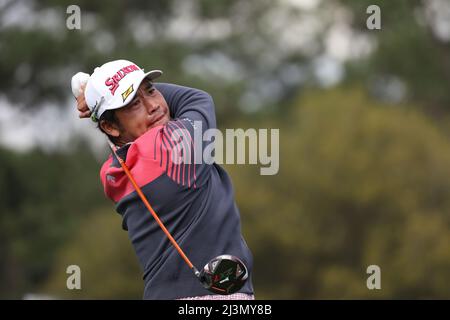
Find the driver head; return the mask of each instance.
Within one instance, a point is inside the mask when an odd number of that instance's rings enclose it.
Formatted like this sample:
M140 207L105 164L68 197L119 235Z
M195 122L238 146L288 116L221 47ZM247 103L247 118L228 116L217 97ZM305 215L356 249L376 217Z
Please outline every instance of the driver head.
M222 255L212 259L209 263L208 262L200 273L199 278L205 288L214 293L225 295L232 294L240 290L245 283L248 277L248 272L246 267L242 261L235 256L227 255Z

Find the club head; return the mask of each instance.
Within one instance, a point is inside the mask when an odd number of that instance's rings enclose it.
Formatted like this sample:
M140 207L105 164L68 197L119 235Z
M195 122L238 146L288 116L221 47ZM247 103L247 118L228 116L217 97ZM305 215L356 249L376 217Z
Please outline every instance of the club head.
M248 271L245 265L241 260L234 256L228 255L222 255L212 259L209 263L208 262L200 273L199 278L205 288L210 291L216 294L227 295L235 293L243 287L248 277Z

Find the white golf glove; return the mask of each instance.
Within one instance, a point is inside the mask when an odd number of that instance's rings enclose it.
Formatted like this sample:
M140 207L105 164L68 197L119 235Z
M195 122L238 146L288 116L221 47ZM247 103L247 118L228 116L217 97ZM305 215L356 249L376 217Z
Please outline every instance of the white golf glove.
M86 73L80 72L78 72L72 77L71 82L71 86L72 92L75 98L77 98L82 92L82 91L81 87L86 85L90 77L90 75Z

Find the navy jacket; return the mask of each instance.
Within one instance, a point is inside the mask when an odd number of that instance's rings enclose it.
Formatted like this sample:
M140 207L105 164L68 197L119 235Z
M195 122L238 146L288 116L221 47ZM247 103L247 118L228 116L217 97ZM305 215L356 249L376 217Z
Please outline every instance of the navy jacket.
M225 170L215 163L195 163L204 149L210 142L194 141L195 134L201 138L205 130L216 127L214 104L210 95L203 91L171 84L156 83L155 87L162 93L169 106L172 120L168 124L152 128L133 142L120 148L118 153L125 161L138 184L163 223L195 266L200 269L211 259L222 254L230 254L239 257L246 265L250 274L246 284L239 292L253 294L251 274L253 261L251 252L241 234L240 215L235 202L231 180ZM111 155L103 165L100 174L106 195L116 203L116 209L123 219L123 227L128 233L141 265L145 282L144 299L172 299L212 294L204 288L172 245L144 205L117 160ZM191 161L174 161L175 153Z

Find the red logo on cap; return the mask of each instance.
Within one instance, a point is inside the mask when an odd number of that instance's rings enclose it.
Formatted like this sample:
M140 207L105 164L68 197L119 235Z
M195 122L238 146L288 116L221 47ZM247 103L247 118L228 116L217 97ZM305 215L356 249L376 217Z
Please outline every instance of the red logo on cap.
M106 82L105 80L105 85L109 87L110 92L114 95L117 88L118 88L120 80L122 79L129 73L140 70L139 67L134 64L131 65L123 68L122 68L111 77L107 78Z

